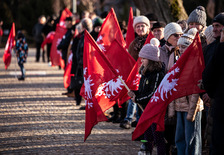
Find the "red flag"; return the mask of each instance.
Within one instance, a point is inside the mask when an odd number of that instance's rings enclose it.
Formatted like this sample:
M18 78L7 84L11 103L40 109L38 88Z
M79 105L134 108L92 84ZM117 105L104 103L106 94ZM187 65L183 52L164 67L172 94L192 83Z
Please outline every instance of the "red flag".
M141 76L139 73L139 69L141 65L141 60L139 57L138 59L132 70L129 75L126 81L127 86L132 90L138 90L139 83ZM123 103L129 99L131 98L127 95L127 89L125 88L123 88L122 91L120 91L119 95L118 95L111 100L115 100L119 99L119 105L123 104ZM150 43L150 40L154 37L151 32L150 32L147 37L146 42L145 40L145 44Z
M6 44L4 53L3 58L3 60L5 64L5 68L6 70L8 66L9 66L11 62L11 57L12 49L14 48L15 44L15 24L13 23L11 28L9 36Z
M133 26L133 11L132 7L130 7L129 18L127 30L126 37L126 46L127 50L130 44L135 38L135 32Z
M116 39L124 48L126 45L126 44L123 37L116 15L112 7L111 10L104 21L102 25L97 39L97 43L101 49L101 50L106 51L110 46L114 39Z
M104 53L112 65L117 71L121 78L122 78L124 82L127 78L135 63L135 61L129 53L120 45L116 39L112 42L112 43L109 49ZM115 104L115 100L113 101L111 101L113 97L117 96L119 92L124 86L121 82L119 78L115 79L113 79L107 82L103 83L99 86L95 96L103 112L110 108Z
M55 31L51 31L51 33L50 31L43 42L42 42L41 47L44 51L44 46L47 44L49 44L53 42L55 35Z
M66 66L64 74L64 87L67 88L69 87L71 80L71 75L72 61L73 54L71 51L70 54L68 58L68 64Z
M95 94L97 90L99 85L112 79L114 79L118 76L116 71L109 62L108 60L97 45L94 40L87 31L85 31L84 44L83 62L84 78L84 84L82 88L83 92L84 93L79 93L85 98L86 106L86 112L85 129L85 133L84 142L90 134L92 129L94 125L101 121L105 121L107 120L95 97Z
M154 38L155 38L151 31L150 31L148 35L144 44L150 43L151 39Z
M62 27L58 25L56 27L55 36L52 43L50 55L51 60L52 64L52 66L58 66L60 65L63 69L63 66L61 66L61 59L62 61L61 54L61 53L58 49L57 51L57 46L58 46L63 36L67 31L67 29Z
M205 92L197 87L198 81L202 79L202 72L204 69L204 61L200 38L198 33L193 42L182 55L174 65L165 76L154 94L150 100L143 113L141 116L136 128L132 136L133 140L141 135L150 127L152 123L157 123L157 131L164 131L164 119L167 107L170 102L178 98L189 95L193 94L197 94L203 92Z
M59 22L59 26L63 27L64 29L65 27L65 19L68 17L72 16L72 12L67 8L65 8L62 12Z

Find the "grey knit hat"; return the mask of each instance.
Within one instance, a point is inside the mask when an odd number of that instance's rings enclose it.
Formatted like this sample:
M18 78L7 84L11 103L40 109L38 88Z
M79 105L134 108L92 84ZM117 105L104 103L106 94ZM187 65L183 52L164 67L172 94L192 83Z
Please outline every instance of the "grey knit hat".
M213 35L213 27L214 26L210 25L205 29L204 34L206 37L206 39L208 43L212 43L215 39Z
M89 32L91 32L93 28L92 21L90 18L83 18L81 21L81 23L82 27L88 31Z
M167 41L172 34L183 34L183 33L182 29L180 25L174 22L172 22L170 23L165 26L164 33L164 39Z
M215 15L215 18L213 19L213 23L216 22L217 22L224 26L224 12L219 13L216 17Z
M147 17L143 16L138 16L134 18L133 25L134 30L135 28L135 26L139 23L143 23L147 25L149 28L150 26L150 22Z
M158 47L152 44L147 44L143 46L139 53L139 57L148 59L154 61L158 62L159 60L160 62L159 56L160 58L160 51Z
M206 17L207 19L205 9L203 6L198 6L197 8L190 13L189 17L187 22L189 26L189 23L193 23L193 22L201 24L202 26L206 26Z
M184 45L188 47L193 41L197 32L198 32L196 28L191 28L188 32L182 35L179 39L177 45Z

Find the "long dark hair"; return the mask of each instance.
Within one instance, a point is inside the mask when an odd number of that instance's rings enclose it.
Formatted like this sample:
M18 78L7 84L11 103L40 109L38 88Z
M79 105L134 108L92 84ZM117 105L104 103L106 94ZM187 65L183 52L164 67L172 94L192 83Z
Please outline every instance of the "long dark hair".
M162 68L162 63L159 61L153 61L148 59L149 61L148 65L145 67L142 65L139 70L139 73L143 75L145 75L145 74L147 71L152 72L156 71L157 72L161 70Z

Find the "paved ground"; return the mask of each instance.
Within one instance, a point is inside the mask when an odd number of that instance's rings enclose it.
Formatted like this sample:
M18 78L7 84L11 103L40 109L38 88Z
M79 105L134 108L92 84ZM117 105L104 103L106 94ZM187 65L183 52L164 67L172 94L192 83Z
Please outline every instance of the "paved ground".
M133 155L138 153L140 143L131 141L131 133L134 129L127 130L121 129L118 124L102 122L95 126L91 134L85 143L84 141L83 143L84 133L85 111L79 110L79 107L75 106L75 102L72 98L68 98L60 94L65 91L63 85L63 71L58 69L57 67L49 67L47 63L36 63L34 57L34 49L30 49L29 54L28 61L25 65L27 77L24 81L19 81L15 78L15 74L21 74L17 63L15 66L15 58L13 57L11 64L7 71L5 71L2 59L4 49L0 49L0 154L54 154L67 154L71 155L75 154L124 154Z

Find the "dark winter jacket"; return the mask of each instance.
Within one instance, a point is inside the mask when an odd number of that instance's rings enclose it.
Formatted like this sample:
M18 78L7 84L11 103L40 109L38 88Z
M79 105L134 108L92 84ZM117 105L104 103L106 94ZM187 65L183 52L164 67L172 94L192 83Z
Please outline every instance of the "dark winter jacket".
M205 50L203 52L205 62L205 66L207 66L207 65L211 59L214 53L214 52L219 44L220 37L218 38L213 42L207 46Z
M84 43L84 32L82 32L81 35L81 37L78 43L77 49L76 52L77 65L76 70L78 70L78 76L83 76L83 57Z
M136 103L138 103L143 106L144 110L146 106L159 85L165 75L165 73L164 68L157 72L156 71L150 72L148 71L141 77L138 91L134 91L135 95L136 95L135 100Z
M224 99L224 72L223 74L224 68L224 64L223 60L224 56L224 43L217 43L217 41L215 45L214 43L214 53L211 59L206 66L205 70L204 70L202 75L203 83L205 89L209 96L213 98L220 98ZM224 108L224 104L222 104L222 108L220 109Z

